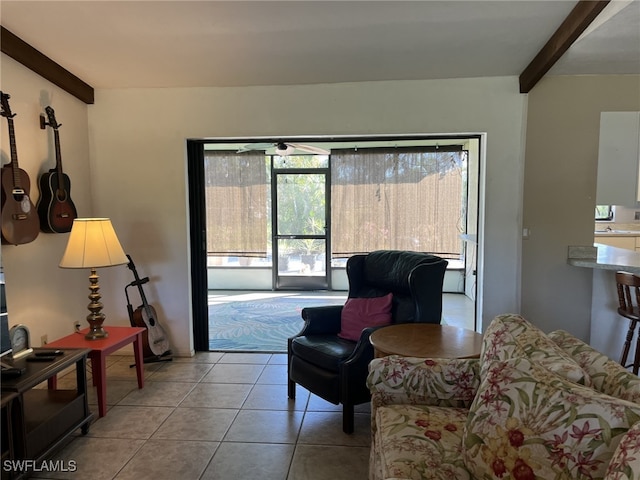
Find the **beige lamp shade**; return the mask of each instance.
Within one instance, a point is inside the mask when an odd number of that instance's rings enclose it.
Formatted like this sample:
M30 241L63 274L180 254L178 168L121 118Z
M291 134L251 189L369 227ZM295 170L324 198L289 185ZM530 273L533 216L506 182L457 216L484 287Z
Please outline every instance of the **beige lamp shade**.
M126 264L128 260L117 237L111 222L109 218L76 218L73 223L66 249L59 265L62 268L95 268Z

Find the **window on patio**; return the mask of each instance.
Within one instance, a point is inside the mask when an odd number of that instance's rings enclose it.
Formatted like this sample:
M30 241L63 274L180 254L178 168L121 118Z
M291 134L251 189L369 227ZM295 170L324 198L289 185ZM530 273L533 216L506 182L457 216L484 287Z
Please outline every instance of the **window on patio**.
M467 153L460 148L413 147L409 148L367 148L332 150L331 155L332 189L332 249L334 258L346 257L379 249L393 249L422 251L437 254L446 258L460 258L464 249L459 234L466 232L466 215Z
M270 204L270 186L264 152L252 152L240 153L224 151L205 151L205 190L207 218L207 253L212 256L267 257L267 248L270 243L270 212L268 208Z

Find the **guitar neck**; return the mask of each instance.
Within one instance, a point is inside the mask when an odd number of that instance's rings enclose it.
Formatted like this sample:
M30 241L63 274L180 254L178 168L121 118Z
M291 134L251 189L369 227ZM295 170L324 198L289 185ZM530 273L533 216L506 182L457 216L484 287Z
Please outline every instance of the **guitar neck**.
M58 190L63 190L64 188L62 164L61 152L60 143L59 132L57 128L55 128L54 131L55 150L56 160L56 168L58 179Z
M149 311L149 306L144 290L142 286L142 282L139 276L136 268L132 261L130 256L128 254L127 257L129 259L129 263L128 267L132 270L135 280L135 284L138 288L142 303L148 316L150 316ZM149 279L145 279L146 282Z
M141 284L138 284L139 293L141 298L142 303L144 307L148 314L149 305L145 295L144 290Z
M21 187L20 172L18 163L17 150L15 136L14 124L12 118L8 117L8 125L10 145L11 157L11 164L13 179L13 184L14 188L20 189Z

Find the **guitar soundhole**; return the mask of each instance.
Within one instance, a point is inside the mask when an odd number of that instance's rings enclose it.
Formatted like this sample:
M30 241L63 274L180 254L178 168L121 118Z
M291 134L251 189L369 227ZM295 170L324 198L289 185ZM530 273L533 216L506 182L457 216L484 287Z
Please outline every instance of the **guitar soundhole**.
M155 325L155 319L152 317L149 318L149 323L151 327L154 327Z

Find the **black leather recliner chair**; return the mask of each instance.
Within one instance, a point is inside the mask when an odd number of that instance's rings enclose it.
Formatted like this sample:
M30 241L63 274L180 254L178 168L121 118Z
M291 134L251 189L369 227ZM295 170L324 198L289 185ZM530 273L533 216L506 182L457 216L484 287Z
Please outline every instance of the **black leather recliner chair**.
M295 398L296 384L300 384L314 394L332 403L343 405L343 432L352 434L354 427L354 406L371 400L366 383L369 362L374 358L374 352L368 338L375 328L364 328L358 343L339 337L342 306L328 306L304 308L302 314L305 324L300 333L288 339L288 397ZM442 290L447 261L438 256L408 251L382 250L349 258L346 268L349 284L348 298L380 297L389 293L393 293L392 323L405 323L416 322L440 324L442 312Z

